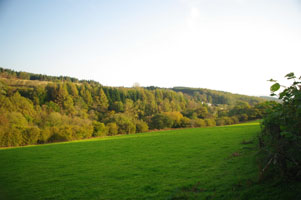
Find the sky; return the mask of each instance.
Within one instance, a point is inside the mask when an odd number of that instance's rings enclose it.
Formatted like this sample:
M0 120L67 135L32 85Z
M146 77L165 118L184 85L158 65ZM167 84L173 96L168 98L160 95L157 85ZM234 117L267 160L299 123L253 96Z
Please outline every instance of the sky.
M134 83L138 83L142 86L153 86L166 87L183 86L219 90L248 95L270 95L269 88L271 84L267 80L271 78L284 82L283 78L289 71L301 76L301 0L151 0L145 1L135 0L0 0L0 67L35 73L51 75L61 75L97 81L106 86L120 86L131 87Z

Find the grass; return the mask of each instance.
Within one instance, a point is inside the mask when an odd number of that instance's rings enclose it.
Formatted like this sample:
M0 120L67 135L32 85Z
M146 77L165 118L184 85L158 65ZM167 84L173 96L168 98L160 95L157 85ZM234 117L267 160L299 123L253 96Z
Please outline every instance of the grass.
M301 185L296 183L293 188L288 184L278 184L274 182L257 183L258 171L255 160L256 148L255 136L260 130L258 123L247 123L233 126L174 130L87 140L76 142L72 142L4 149L0 149L0 199L117 199L235 199L295 199Z

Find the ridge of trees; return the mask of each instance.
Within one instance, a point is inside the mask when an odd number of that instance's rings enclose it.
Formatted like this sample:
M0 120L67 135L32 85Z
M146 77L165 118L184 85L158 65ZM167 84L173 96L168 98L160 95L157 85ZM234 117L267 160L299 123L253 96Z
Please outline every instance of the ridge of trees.
M266 108L272 107L275 102L265 101L259 98L242 95L234 95L230 93L199 89L171 89L152 87L135 87L131 88L102 86L99 82L78 80L70 77L57 77L21 72L0 68L0 146L15 146L72 140L102 136L109 136L119 134L131 134L148 131L150 129L158 129L188 127L205 127L225 125L261 118L265 113ZM18 80L33 80L38 83L44 81L43 84L28 84ZM12 84L17 80L19 84Z
M175 87L171 89L177 92L181 92L188 95L192 96L198 101L206 102L212 104L223 104L232 105L240 101L245 101L252 105L256 104L263 101L263 98L261 98L250 96L237 94L233 94L229 92L219 91L201 88L178 87L177 87Z

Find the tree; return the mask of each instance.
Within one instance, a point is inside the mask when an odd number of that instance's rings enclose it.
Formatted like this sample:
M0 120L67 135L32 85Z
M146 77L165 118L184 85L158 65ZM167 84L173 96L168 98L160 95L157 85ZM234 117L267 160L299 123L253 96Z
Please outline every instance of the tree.
M25 118L27 118L27 120L32 120L32 118L36 113L34 109L33 103L28 99L24 97L21 96L19 92L16 92L10 97L10 101L13 106L13 111L19 112L22 113Z
M65 109L68 114L72 114L75 113L74 103L72 97L70 96L68 96L64 99L63 104L64 105L62 105L64 109Z
M123 134L131 134L136 132L136 127L134 123L133 124L133 119L129 116L125 114L121 113L117 113L119 114L115 114L111 120L111 121L116 123L118 126L118 133Z
M115 101L112 106L112 109L116 111L117 112L123 112L124 110L124 106L122 102L120 101Z
M205 119L206 125L210 127L215 126L216 126L216 123L214 119Z
M139 133L147 132L149 129L149 128L146 122L142 121L143 120L140 120L136 121L136 132Z
M181 121L183 117L183 115L179 112L175 111L173 112L165 112L164 115L166 115L171 121L172 119L172 127L176 128L181 127L182 123L182 121Z
M105 124L100 122L94 121L93 124L94 129L93 132L92 136L94 137L101 136L105 136L106 134L106 129Z
M93 100L91 94L91 92L87 89L86 89L85 85L82 85L80 88L80 95L88 106L92 104Z
M206 107L204 106L199 107L198 110L197 108L195 112L197 113L197 117L200 118L204 119L207 115L208 113L208 111Z
M40 129L36 126L32 126L27 128L22 132L23 142L22 146L23 145L34 144L37 144L38 140L40 136Z
M155 115L151 118L151 122L150 126L152 129L156 129L171 128L173 123L172 119L171 119L167 116L163 114L157 114Z
M198 88L178 88L138 87L133 88L117 87L106 87L94 81L78 80L74 78L62 76L58 77L21 72L0 68L0 77L5 77L0 80L0 139L3 145L7 146L70 140L93 137L103 135L113 135L119 133L126 134L138 132L146 132L148 128L153 129L185 127L197 127L214 126L216 120L218 125L237 123L237 119L242 120L253 119L263 116L267 113L265 109L273 108L273 104L266 104L256 105L257 102L263 102L257 98ZM208 101L214 104L207 106ZM49 83L41 82L37 80L46 81ZM26 80L29 76L30 80Z
M106 126L106 130L109 136L110 135L111 137L111 135L115 135L118 134L118 127L116 123L112 122L110 124L109 122Z
M216 121L216 125L218 126L222 126L226 124L224 118L218 118Z
M98 110L101 112L106 112L109 106L109 102L106 95L101 87L99 90L99 93L97 97L96 96L96 101L98 105L96 106L98 106Z
M124 112L128 114L128 115L132 115L136 117L136 112L137 110L135 109L133 100L129 99L126 99L125 101L124 108Z
M188 118L187 117L183 117L182 119L181 117L180 123L180 127L190 127L191 125L191 120Z
M77 88L75 84L73 83L68 82L67 85L68 92L71 96L76 97L78 97L79 93Z
M199 118L191 120L191 126L194 127L206 127L206 123L205 120L201 119L197 119Z
M171 111L171 108L169 100L166 98L163 100L163 104L161 105L162 109L163 112L167 112Z

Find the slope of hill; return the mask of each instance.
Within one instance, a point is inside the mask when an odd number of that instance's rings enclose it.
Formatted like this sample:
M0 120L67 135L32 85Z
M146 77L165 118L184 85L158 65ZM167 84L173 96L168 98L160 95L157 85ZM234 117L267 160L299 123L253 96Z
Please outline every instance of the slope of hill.
M282 101L277 98L270 96L259 96L260 98L270 101L280 102Z
M193 96L195 98L200 101L206 102L214 104L224 104L231 105L235 104L240 101L248 102L251 106L252 105L265 101L262 98L258 97L243 95L230 93L230 92L219 91L201 88L178 87L177 87L173 87L172 90Z
M127 88L121 87L106 87L95 81L78 80L70 77L56 77L23 72L16 72L11 70L0 68L0 146L13 146L71 140L93 137L121 134L129 134L143 132L153 129L196 127L207 127L219 125L227 125L260 118L264 115L266 108L273 104L258 98L204 89L182 88L175 88L171 89L151 87L144 88L140 87Z

